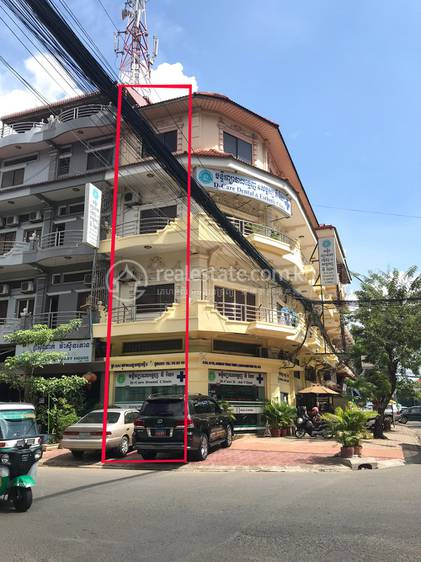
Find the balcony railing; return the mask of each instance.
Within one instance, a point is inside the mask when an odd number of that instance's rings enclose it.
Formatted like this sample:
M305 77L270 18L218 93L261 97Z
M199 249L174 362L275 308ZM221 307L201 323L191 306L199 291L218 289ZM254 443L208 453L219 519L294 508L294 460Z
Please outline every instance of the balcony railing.
M144 304L141 303L129 306L125 305L118 307L113 307L113 322L120 323L132 322L142 320L149 320L159 316L169 308L174 303L154 303Z
M24 327L30 327L31 325L38 324L46 325L51 328L54 328L60 325L65 324L75 319L81 320L81 327L86 327L88 324L88 313L84 311L61 311L57 312L50 312L40 313L32 315L28 315L22 318Z
M18 241L14 240L12 241L0 241L0 258L8 255L17 253L21 253L26 250L30 248L30 243L26 242Z
M38 244L41 249L55 248L60 247L78 247L82 242L83 230L70 230L68 231L54 232L44 235L38 240Z
M163 229L176 219L164 216L158 217L143 218L136 221L130 221L117 225L116 230L116 235L122 237L143 234L153 233Z
M284 243L290 246L291 249L297 248L298 242L285 234L274 229L268 226L242 219L237 218L235 217L229 216L227 217L234 226L245 236L247 236L254 233L262 235Z
M245 304L224 302L214 302L215 309L230 320L249 322L263 322L272 324L296 327L298 324L298 318L296 313L292 311L288 311L274 309L262 306L258 306Z
M24 133L30 131L36 131L41 130L49 126L53 123L64 123L76 119L86 117L90 117L101 112L107 111L112 112L112 109L110 105L95 104L89 104L68 109L63 111L57 116L46 122L45 121L37 122L25 122L9 124L3 124L0 133L0 137L3 138L10 135Z
M10 135L24 133L31 130L35 131L40 130L46 125L46 123L40 122L22 122L18 123L14 123L13 125L3 124L1 130L0 137L2 138L6 137Z

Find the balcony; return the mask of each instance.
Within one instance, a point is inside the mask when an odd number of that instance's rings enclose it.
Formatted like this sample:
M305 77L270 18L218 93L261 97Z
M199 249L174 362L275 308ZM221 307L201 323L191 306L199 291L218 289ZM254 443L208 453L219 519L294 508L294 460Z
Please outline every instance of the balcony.
M87 104L64 110L56 116L53 116L46 121L44 120L36 122L21 122L9 124L4 123L0 130L0 146L4 146L18 142L20 144L47 141L74 129L95 128L109 125L112 130L112 122L109 118L115 116L111 105L95 104Z
M16 266L30 264L37 262L41 262L53 258L72 256L89 255L93 252L90 248L82 244L83 230L70 230L66 231L49 233L37 239L28 242L18 241L0 241L0 266Z
M217 303L201 300L191 302L189 323L191 336L204 333L211 334L219 333L248 334L278 338L294 341L302 333L302 320L300 316L291 312L287 313L261 306L254 306L230 303ZM112 337L120 337L147 335L159 336L164 334L185 333L185 303L160 303L125 306L113 308L113 316ZM107 330L107 313L104 309L101 315L100 322L93 325L93 331L94 337L105 338Z
M81 319L81 325L79 329L67 335L65 339L82 339L90 337L90 316L88 312L78 311L61 311L57 312L49 312L30 315L25 315L19 318L0 318L0 343L6 343L3 336L16 330L23 329L31 329L34 325L39 324L46 325L51 328L55 328L60 325L65 324L74 319Z

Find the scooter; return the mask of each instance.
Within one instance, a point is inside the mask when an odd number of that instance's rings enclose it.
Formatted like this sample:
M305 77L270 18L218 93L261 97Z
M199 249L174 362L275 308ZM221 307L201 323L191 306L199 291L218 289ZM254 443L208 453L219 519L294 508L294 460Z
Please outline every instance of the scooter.
M3 496L19 512L26 512L32 504L32 488L36 482L37 465L42 456L42 438L39 433L35 419L35 410L33 404L13 403L0 403L0 497Z
M333 437L333 433L328 424L322 422L316 426L309 417L298 417L296 424L295 436L300 439L304 437L307 433L311 437L320 436L325 439L330 439Z

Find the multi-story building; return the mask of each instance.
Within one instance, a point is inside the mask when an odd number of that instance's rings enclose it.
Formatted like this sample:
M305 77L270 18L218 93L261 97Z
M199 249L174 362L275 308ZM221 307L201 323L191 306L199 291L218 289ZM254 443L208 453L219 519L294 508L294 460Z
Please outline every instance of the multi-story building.
M51 328L77 318L82 322L80 328L69 335L64 344L57 343L57 348L68 353L68 361L63 365L55 365L43 370L52 374L64 373L68 374L93 372L99 374L102 370L101 348L93 345L92 330L91 284L95 251L82 242L85 186L89 181L105 188L105 170L112 167L115 123L115 118L110 106L96 96L84 96L56 104L49 109L41 108L1 118L3 122L0 134L0 359L19 351L4 340L4 335L18 328L28 328L35 324L47 324ZM100 376L94 390L98 392ZM104 211L108 204L105 196ZM100 357L96 362L95 352Z
M255 275L252 263L200 208L193 206L191 237L191 278L189 332L189 390L230 401L237 415L237 426L250 429L262 426L262 407L265 399L278 398L294 403L297 391L315 380L340 387L347 372L315 326L310 326L301 304ZM327 301L343 297L343 286L350 281L345 256L335 228L319 225L277 125L221 95L200 93L193 96L192 147L192 164L195 176L230 220L242 233L302 295L314 300ZM149 393L182 391L185 379L185 296L186 204L182 189L171 189L171 181L163 179L130 135L122 133L116 241L116 280L113 305L110 403L139 405ZM187 164L187 97L146 106L143 113L157 129L161 139L183 164ZM318 239L329 235L335 239L339 284L323 287L319 284ZM330 339L341 346L347 335L337 306L326 304L318 307ZM103 305L99 321L93 328L94 337L104 340L106 335L107 308ZM110 230L98 249L106 257L111 249ZM105 179L112 182L112 172L107 172Z
M108 307L105 274L111 247L110 213L112 196L115 116L107 101L97 96L85 96L4 118L0 141L0 351L3 357L16 351L2 339L2 334L37 322L54 326L77 317L83 321L80 330L68 336L70 363L45 370L50 373L95 373L101 381ZM192 205L189 355L189 389L232 402L240 428L260 428L263 401L274 397L294 403L297 391L317 380L340 388L347 372L303 310L301 304L255 273L255 266L201 209ZM193 174L235 226L305 298L325 301L318 309L330 339L341 348L348 335L337 306L325 302L342 297L350 277L336 228L319 224L277 125L221 95L200 93L193 96L192 155ZM185 275L187 211L185 193L160 171L139 141L123 126L115 251L116 279L113 301L110 404L139 404L151 392L182 391L185 381ZM161 139L183 164L187 164L188 100L184 97L143 107L144 113L158 131ZM83 243L84 196L87 183L93 183L103 191L102 238L98 251ZM319 239L328 236L335 238L339 283L331 286L320 286L317 248Z

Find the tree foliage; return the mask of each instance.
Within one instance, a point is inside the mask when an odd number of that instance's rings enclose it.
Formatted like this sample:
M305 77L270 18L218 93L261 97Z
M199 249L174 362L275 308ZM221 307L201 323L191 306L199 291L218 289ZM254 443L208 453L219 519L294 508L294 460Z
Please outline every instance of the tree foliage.
M76 319L55 328L50 328L45 325L34 325L31 329L19 330L3 336L10 343L31 347L34 346L33 350L25 351L15 356L7 357L3 364L0 374L0 381L6 383L12 388L23 391L25 401L32 401L34 396L34 372L48 365L56 363L63 363L67 357L67 353L51 351L42 348L48 347L51 342L60 340L70 333L78 329L81 324L80 320ZM39 345L40 349L36 349Z
M361 383L372 397L373 402L380 415L382 424L384 411L396 389L399 374L409 369L416 373L421 365L421 301L414 300L421 297L421 275L417 274L415 265L403 273L395 269L388 272L371 273L365 278L356 294L360 301L385 299L384 304L362 304L352 315L352 325L351 329L355 343L352 351L356 365L361 364L361 357L365 355L365 360L373 365L373 369L363 372ZM380 424L376 436L381 436Z

